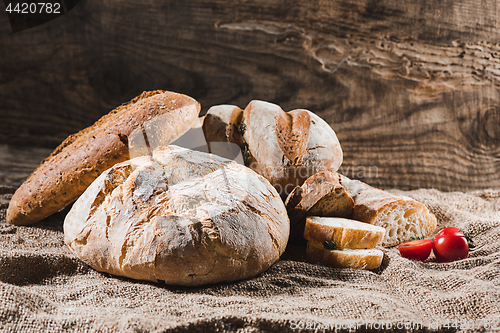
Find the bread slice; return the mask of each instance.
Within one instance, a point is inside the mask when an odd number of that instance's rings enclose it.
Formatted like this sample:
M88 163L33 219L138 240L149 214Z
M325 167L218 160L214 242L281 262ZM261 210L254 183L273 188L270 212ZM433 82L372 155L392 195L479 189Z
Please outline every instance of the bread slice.
M365 269L369 270L378 268L381 264L384 256L384 254L380 249L355 249L341 248L333 250L326 249L322 244L314 242L308 242L306 250L306 260L312 263L319 263L328 266L338 268L344 268Z
M187 131L198 116L201 104L189 96L167 91L151 91L144 93L99 119L95 124L69 137L48 157L41 164L17 190L10 201L6 218L8 222L17 225L26 225L34 223L60 210L80 196L91 183L103 172L115 164L130 159L129 147L137 156L150 154L155 145L164 145L170 143Z
M345 187L346 191L353 199L355 204L353 213L351 218L360 221L382 227L386 229L386 234L382 242L382 246L387 247L394 246L410 240L413 237L427 237L435 230L437 222L435 216L431 213L425 205L409 197L405 196L394 195L386 191L374 188L358 180L352 180L342 175L342 182Z
M349 219L341 218L323 217L311 216L306 218L306 222L304 232L304 238L309 241L322 244L326 241L333 241L337 247L344 247L352 249L368 249L380 245L386 233L385 229L381 227Z

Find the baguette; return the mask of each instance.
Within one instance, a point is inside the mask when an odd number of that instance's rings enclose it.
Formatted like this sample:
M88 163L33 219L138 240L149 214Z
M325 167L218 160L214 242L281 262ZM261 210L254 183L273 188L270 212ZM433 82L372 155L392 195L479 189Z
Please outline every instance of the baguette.
M352 180L342 175L342 182L345 187L346 191L353 199L355 204L352 219L382 227L386 229L386 234L382 242L382 246L387 247L394 246L411 240L412 237L427 237L435 230L437 222L435 216L431 213L425 205L409 197L394 195L386 191L374 188L358 180Z
M322 244L313 242L308 242L306 250L306 259L312 263L317 263L336 268L343 268L364 269L369 270L378 268L381 265L384 255L382 251L378 249L355 249L341 248L333 250L325 249Z
M368 249L380 245L386 233L384 228L357 221L349 219L310 216L306 218L306 222L304 232L304 238L310 242L323 243L333 241L337 247L343 247L353 249Z
M47 158L35 170L14 194L9 204L6 218L9 223L17 225L26 225L34 223L60 210L80 196L91 183L103 172L115 164L130 159L129 148L137 155L147 155L155 145L170 143L189 129L199 114L200 106L196 100L188 96L166 91L145 92L128 103L117 108L101 118L93 125L69 137ZM146 133L148 138L143 138Z

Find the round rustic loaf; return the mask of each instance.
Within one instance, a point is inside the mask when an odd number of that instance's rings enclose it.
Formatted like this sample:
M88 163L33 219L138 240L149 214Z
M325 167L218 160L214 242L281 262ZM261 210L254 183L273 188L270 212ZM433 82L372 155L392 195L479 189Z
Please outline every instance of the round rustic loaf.
M74 204L64 222L65 242L78 257L96 270L140 280L159 281L174 285L194 286L245 279L258 275L279 259L287 244L289 233L289 222L284 205L277 192L266 179L244 166L222 157L178 147L174 145L155 149L150 156L142 156L115 165L100 175Z

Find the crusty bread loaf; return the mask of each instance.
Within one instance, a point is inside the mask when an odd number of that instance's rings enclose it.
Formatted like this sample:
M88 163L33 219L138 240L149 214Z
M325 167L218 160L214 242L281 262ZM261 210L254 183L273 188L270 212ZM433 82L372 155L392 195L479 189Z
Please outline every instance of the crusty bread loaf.
M15 193L9 205L6 218L9 223L23 225L34 223L58 211L73 201L103 172L115 164L129 159L129 143L137 155L148 154L155 144L168 144L187 131L199 114L200 106L198 102L188 96L166 91L145 92L128 103L121 106L101 118L93 125L67 138L30 176ZM150 144L139 144L148 140Z
M431 213L425 205L409 197L394 195L386 191L374 188L358 180L352 180L342 175L342 182L345 187L346 191L353 199L355 204L352 219L368 223L385 228L386 232L382 245L386 247L393 246L408 241L413 237L427 237L436 229L436 217Z
M315 174L307 179L302 185L295 188L286 199L285 204L287 209L294 218L301 219L307 215L344 217L348 217L352 214L354 207L354 201L345 191L345 189L341 182L341 177L339 173L328 171L324 171Z
M143 156L115 165L99 176L75 203L64 221L65 242L76 255L96 270L136 279L165 282L174 285L194 286L250 278L264 271L277 260L284 251L288 240L289 222L283 202L276 191L266 179L240 164L217 156L174 146L154 149L152 156Z
M380 245L386 233L384 228L366 223L344 218L310 216L306 218L306 223L304 231L304 238L310 242L314 242L322 244L326 241L329 242L333 241L337 247L344 247L352 249L368 249Z
M220 106L212 107L207 113L203 128L208 142L219 141L225 141L237 144L241 147L246 165L269 180L276 188L284 201L287 196L296 186L300 186L307 178L318 172L327 170L336 171L342 163L342 151L334 130L322 119L308 110L293 110L289 112L285 112L277 105L267 102L254 100L250 102L243 111L235 106Z
M365 269L369 270L378 268L381 265L384 255L382 251L378 249L355 249L341 248L333 250L325 249L322 244L313 242L308 242L306 250L306 259L312 263L319 263L328 266L338 268L344 268Z
M239 128L243 112L240 108L230 105L217 105L210 108L204 118L202 126L205 139L210 153L233 160L237 160L241 164L248 164L247 156L243 157L243 143L240 133L242 129Z
M354 200L346 193L339 174L331 171L322 171L308 178L301 186L297 186L288 196L285 202L290 219L291 229L290 239L294 242L299 242L303 241L305 221L306 216L348 217L350 217L354 208Z
M243 115L243 110L236 106L230 105L219 105L213 106L206 113L203 124L203 129L205 136L205 138L210 148L210 143L215 142L229 142L241 145L241 138L239 126Z

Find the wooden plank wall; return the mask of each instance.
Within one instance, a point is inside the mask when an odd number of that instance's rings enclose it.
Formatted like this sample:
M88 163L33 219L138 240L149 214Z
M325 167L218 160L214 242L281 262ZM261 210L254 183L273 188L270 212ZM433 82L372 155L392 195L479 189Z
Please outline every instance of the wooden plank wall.
M0 15L0 144L33 146L53 148L68 135L90 125L102 115L145 90L164 89L185 93L200 101L204 112L212 105L227 103L243 107L254 98L278 103L283 109L308 108L328 121L337 133L344 151L343 173L383 188L413 189L422 187L464 191L500 187L500 1L450 0L437 1L415 0L313 0L309 1L265 0L250 1L208 0L131 1L127 0L81 1L71 12L47 24L14 34L10 30L6 15Z

